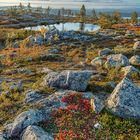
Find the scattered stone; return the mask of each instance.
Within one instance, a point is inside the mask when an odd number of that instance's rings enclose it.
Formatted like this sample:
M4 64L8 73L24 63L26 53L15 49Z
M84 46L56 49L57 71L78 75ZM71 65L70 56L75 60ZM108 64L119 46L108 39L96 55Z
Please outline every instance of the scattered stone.
M31 75L32 74L32 70L25 68L20 68L22 69L18 69L18 73L22 74L26 74Z
M135 36L135 35L134 31L128 30L127 30L125 35L126 37L130 37Z
M52 61L57 61L62 62L60 61L65 61L65 57L64 59L63 55L57 54L44 54L40 56L38 57L40 58L36 58L40 61L49 61L54 62Z
M41 127L32 125L31 127L31 125L27 127L23 133L21 137L21 140L54 140L53 136L50 134L44 131Z
M91 65L96 66L103 66L105 64L106 60L106 58L104 57L97 57L91 61Z
M18 72L15 68L14 70L7 69L6 71L5 69L5 74L8 75L18 74Z
M48 30L44 35L45 43L53 43L59 40L60 38L60 33L58 29L54 26L50 29L49 28L49 32Z
M96 123L94 126L94 128L99 129L103 126L99 123Z
M113 67L117 68L115 67L121 67L129 65L129 61L127 57L121 54L116 54L114 55L110 55L107 59L106 63L105 64L106 68L115 68Z
M22 112L21 114L16 117L13 123L13 124L10 135L12 137L19 137L20 134L23 130L24 129L30 125L38 124L40 122L44 120L48 119L49 116L47 115L45 111L41 110L30 110L28 111Z
M11 134L10 136L13 125L13 123L8 123L10 124L4 124L4 127L3 134L6 139L7 140L8 140L9 137L10 139Z
M140 63L140 56L136 55L134 56L132 56L129 60L129 62L133 65L138 65L139 67Z
M104 78L105 77L99 74L95 74L97 75L94 75L90 78L93 80L98 81L102 81Z
M52 48L48 50L49 53L53 54L57 54L61 51L60 50L56 48Z
M41 92L36 90L37 91L28 91L25 95L25 103L34 103L41 99L45 97Z
M137 38L135 38L134 41L137 42L140 40Z
M6 57L6 55L4 54L0 54L0 60L7 58Z
M20 45L21 41L16 41L15 43L14 41L13 48L20 48Z
M124 76L128 77L129 78L133 78L133 76L139 76L140 75L140 71L134 67L132 66L128 66L124 67L120 70L124 72Z
M65 108L66 107L66 103L65 103L61 101L63 97L64 97L74 92L69 90L65 90L63 91L58 91L51 95L43 99L39 100L36 104L40 106L46 110L52 110L50 111L55 110L61 107L61 108Z
M29 57L24 60L27 62L32 62L33 60L33 58Z
M126 78L124 78L116 87L113 92L110 96L107 101L107 108L114 114L120 117L125 118L130 118L139 119L140 117L140 90L133 82Z
M21 44L25 45L23 46L29 48L34 46L35 44L35 37L34 36L30 36L28 37L21 42Z
M124 36L121 35L113 37L113 40L119 40L124 38L122 37Z
M52 72L47 75L44 79L44 83L42 83L46 86L57 88L72 90L79 91L85 91L87 87L88 83L89 80L92 75L92 71L64 71L60 73L56 72Z
M73 40L84 41L85 42L94 41L97 39L92 37L92 36L80 33L78 33L74 31L62 31L64 32L60 32L60 36L61 40L72 39Z
M136 41L138 42L134 42L136 43L134 44L133 49L138 50L136 49L140 49L140 41Z
M114 52L110 49L108 48L106 48L104 49L99 51L99 56L106 56Z
M23 14L21 17L21 19L28 20L33 20L31 21L37 20L35 19L37 18L32 15Z
M94 111L96 112L94 113L100 113L103 109L105 106L104 102L100 99L96 97L94 97L94 98L90 100L91 107L93 110Z
M24 88L23 89L23 85L22 82L17 82L19 83L14 83L10 86L9 90L10 88L10 91L15 91L22 92Z
M44 43L44 38L40 35L39 35L35 37L35 43L39 45L43 45Z
M48 74L51 72L54 72L52 70L47 68L43 68L41 71L41 73Z
M46 111L47 109L54 110L55 110L61 107L61 108L65 108L67 104L64 102L62 102L62 98L65 98L63 97L70 95L68 94L77 93L76 91L68 90L60 90L51 95L38 101L36 104L43 107ZM89 92L80 92L79 95L80 93L83 97L84 98L88 99L89 100L94 98L94 97L93 93Z
M0 140L6 140L5 134L4 133L0 131Z

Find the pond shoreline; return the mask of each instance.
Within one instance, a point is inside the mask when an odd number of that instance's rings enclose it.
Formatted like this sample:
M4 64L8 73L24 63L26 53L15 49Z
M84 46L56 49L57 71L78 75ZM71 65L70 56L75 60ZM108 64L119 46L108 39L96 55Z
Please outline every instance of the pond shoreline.
M41 28L45 28L49 30L49 29L54 27L60 31L76 31L89 32L96 31L100 29L100 26L95 24L91 24L76 22L60 22L60 23L45 25L43 25L31 26L23 28L26 30L30 30L37 31L41 29Z
M30 26L31 26L34 27L32 26L45 25L55 24L59 24L59 23L64 21L52 20L47 21L49 20L47 20L43 21L45 20L41 21L37 20L39 21L27 22L22 22L21 24L21 22L17 24L10 24L4 25L0 25L0 28L10 28L19 29L24 28Z
M10 28L19 29L27 27L31 26L30 27L41 25L49 25L54 24L65 23L69 22L74 23L80 22L80 23L82 22L78 19L74 17L69 18L67 17L60 18L56 17L48 18L43 18L37 17L34 19L20 19L16 20L19 21L16 23L12 21L13 19L10 19L10 18L6 20L7 23L0 24L0 28ZM89 24L97 24L97 22L89 20L85 20L87 21L84 21L84 23ZM5 18L4 19L9 17L4 17L1 19ZM17 19L14 19L15 20Z

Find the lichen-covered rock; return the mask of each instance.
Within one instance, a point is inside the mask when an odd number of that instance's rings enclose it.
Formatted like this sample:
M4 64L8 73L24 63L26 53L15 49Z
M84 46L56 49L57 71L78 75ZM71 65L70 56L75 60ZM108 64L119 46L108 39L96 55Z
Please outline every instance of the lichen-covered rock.
M96 112L94 113L100 113L103 109L105 106L104 102L100 99L96 97L94 97L94 98L90 100L91 107L93 110L94 111Z
M133 82L126 78L124 78L116 87L113 92L110 96L107 101L107 107L111 112L120 117L125 118L129 118L140 119L140 90Z
M45 43L54 43L54 42L59 40L60 38L60 33L58 29L57 30L55 26L53 26L50 30L49 28L49 32L48 30L44 35Z
M63 98L69 95L69 94L76 93L77 93L76 91L68 90L60 90L47 97L42 99L37 102L38 105L43 107L43 108L52 110L55 109L55 110L61 107L61 108L65 108L67 104L64 102L62 102L62 98ZM77 92L80 94L85 98L89 100L94 98L94 97L93 93L89 92Z
M6 57L6 55L4 54L0 54L0 60L7 58Z
M127 29L125 36L126 37L134 37L135 35L134 31L128 30Z
M108 56L107 60L105 64L106 68L115 68L113 67L117 68L115 67L121 67L129 65L129 61L127 57L121 54L114 54L116 55L112 55Z
M130 64L135 65L140 65L140 56L136 55L134 56L132 56L129 60Z
M2 132L0 132L0 140L6 140L5 134Z
M52 61L50 62L56 61L60 61L58 62L62 61L65 61L65 57L64 59L63 55L57 54L42 54L44 55L40 55L37 59L41 61Z
M19 137L20 134L23 130L24 129L30 125L38 124L40 122L44 120L48 119L48 117L47 113L43 110L30 110L28 111L22 112L21 114L16 117L13 123L10 135L12 137Z
M21 140L54 140L53 136L50 134L44 131L41 127L33 125L31 125L27 127L21 136Z
M20 45L21 41L18 41L14 42L14 43L12 47L15 48L20 48Z
M96 66L103 66L105 63L107 59L104 57L97 57L91 61L91 65Z
M35 43L39 45L43 45L44 41L44 40L43 36L39 35L35 37Z
M41 99L45 97L40 91L36 90L34 91L28 91L25 96L25 103L34 103Z
M54 71L48 68L44 68L46 67L42 68L40 72L46 74L51 73L49 72L53 72Z
M106 48L104 49L99 51L99 56L106 56L114 52L110 49L108 48Z
M16 71L20 74L26 74L30 75L33 74L32 70L25 68L21 68Z
M103 126L99 123L96 123L94 126L94 128L99 129Z
M129 77L127 78L132 78L136 76L140 76L140 71L134 67L132 66L125 66L127 67L123 67L121 70L123 73L124 71L124 76Z
M23 131L24 130L29 126L32 125L37 125L41 122L51 119L50 114L51 114L53 110L59 109L61 106L61 108L65 108L67 105L67 103L63 102L62 99L63 98L68 95L72 93L77 93L76 91L68 90L61 90L47 97L45 97L36 101L35 100L35 105L39 106L41 108L38 110L32 110L26 111L22 113L18 116L16 118L13 123L10 124L5 127L5 130L7 138L13 138L18 139ZM93 94L90 92L80 92L80 93L83 97L88 99L89 100L94 98Z
M15 91L19 92L23 91L24 87L23 89L23 85L22 82L17 82L19 83L14 83L10 86L9 90L11 91Z
M20 45L24 44L25 46L23 47L33 47L35 44L35 37L31 36L28 37L20 43Z
M65 90L64 91L60 91L56 92L53 94L49 96L38 101L36 104L42 107L46 110L51 109L49 110L57 109L61 107L62 107L62 108L66 106L66 104L60 100L62 99L62 98L73 92L74 91Z
M92 75L93 72L91 71L64 71L60 73L54 72L49 73L44 79L44 83L42 83L46 86L57 88L64 89L79 91L85 91L87 87L88 83L89 80Z
M90 41L94 41L97 39L92 37L92 36L86 34L78 33L74 31L64 31L60 32L60 37L62 40L71 39L81 41L87 42Z
M57 54L61 51L60 50L59 48L51 48L47 51L52 54Z
M138 42L134 42L136 43L134 44L133 49L138 50L136 49L140 49L140 41L136 41Z

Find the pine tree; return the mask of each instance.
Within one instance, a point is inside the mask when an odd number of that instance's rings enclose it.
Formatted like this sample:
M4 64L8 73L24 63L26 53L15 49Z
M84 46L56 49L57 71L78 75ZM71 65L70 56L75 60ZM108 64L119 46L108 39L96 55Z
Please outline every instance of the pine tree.
M32 11L31 4L29 2L27 6L28 8L28 12L31 13Z
M98 20L98 19L95 9L93 9L92 12L92 17L94 20Z
M112 15L112 19L114 23L117 23L121 21L121 13L119 11L115 11Z
M51 16L50 15L51 8L48 6L48 8L46 10L47 17Z
M22 14L24 13L24 7L22 3L20 3L19 6L19 13Z
M57 15L60 19L61 15L61 11L59 9Z
M80 16L82 21L84 21L86 16L86 10L85 5L82 5L81 9L80 10Z
M131 20L132 24L136 24L138 21L138 16L137 12L133 12L131 15Z
M65 13L65 9L63 7L61 10L61 14L64 18Z

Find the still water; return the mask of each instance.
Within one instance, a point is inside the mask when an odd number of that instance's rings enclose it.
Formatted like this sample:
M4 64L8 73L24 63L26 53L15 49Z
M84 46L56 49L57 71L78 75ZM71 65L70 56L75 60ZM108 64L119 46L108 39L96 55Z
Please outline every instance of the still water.
M100 29L100 27L101 26L92 24L78 23L72 23L68 22L70 23L64 23L49 25L40 25L32 27L26 27L25 29L31 30L35 30L36 31L41 29L42 28L47 28L48 29L54 26L60 31L80 31L89 32L96 31Z

